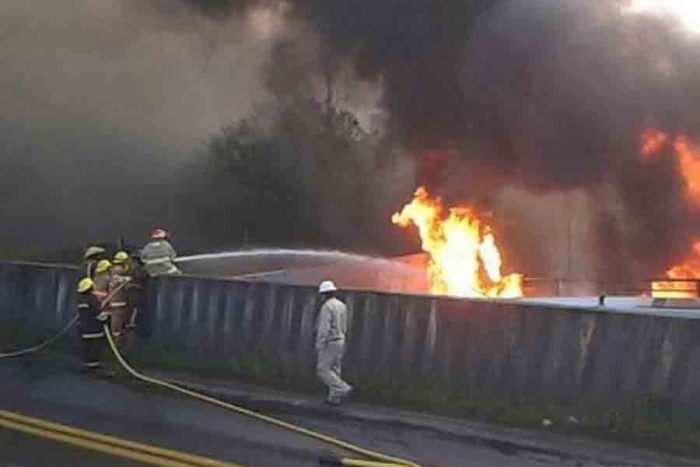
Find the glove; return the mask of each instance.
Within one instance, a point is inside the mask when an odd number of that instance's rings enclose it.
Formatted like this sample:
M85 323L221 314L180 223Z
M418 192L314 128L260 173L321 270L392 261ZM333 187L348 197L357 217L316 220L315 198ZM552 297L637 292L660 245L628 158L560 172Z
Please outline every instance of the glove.
M106 312L101 312L97 317L97 318L101 323L105 323L110 317L110 314Z

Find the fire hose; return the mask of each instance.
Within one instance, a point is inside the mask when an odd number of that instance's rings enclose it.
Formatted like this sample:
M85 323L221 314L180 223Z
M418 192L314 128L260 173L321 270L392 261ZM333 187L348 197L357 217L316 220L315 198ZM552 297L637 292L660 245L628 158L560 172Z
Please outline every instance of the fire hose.
M47 347L60 338L67 334L76 323L80 315L76 314L62 329L44 341L38 344L28 348L16 351L5 353L0 353L0 359L12 358L36 353ZM104 309L118 292L122 290L128 283L128 280L118 285L101 303L100 312Z
M421 467L420 465L411 461L387 455L357 446L330 436L319 433L230 403L185 388L175 384L142 374L130 366L118 350L107 324L103 324L105 332L111 350L121 367L138 380L185 395L190 397L266 423L323 443L337 447L373 460L369 461L346 458L335 458L321 459L322 464L339 465L349 467Z
M110 348L121 367L137 380L176 392L184 395L266 423L314 440L315 440L373 460L365 460L345 458L320 458L321 464L351 467L422 467L415 462L369 450L327 435L286 422L185 388L175 384L145 375L136 370L126 361L117 348L108 323L104 323L103 328ZM77 314L58 332L39 344L28 348L12 352L0 354L0 359L23 356L35 353L47 347L65 334L74 326L78 319ZM117 292L127 285L128 280L116 287L101 303L101 310L107 306Z

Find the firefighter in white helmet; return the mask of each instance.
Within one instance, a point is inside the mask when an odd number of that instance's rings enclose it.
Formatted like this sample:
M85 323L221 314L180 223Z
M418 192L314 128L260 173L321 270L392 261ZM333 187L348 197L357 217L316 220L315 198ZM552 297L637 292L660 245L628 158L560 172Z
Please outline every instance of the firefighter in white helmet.
M85 277L92 278L94 277L97 264L101 258L101 255L105 252L104 248L95 246L90 246L85 250L83 258L83 266Z
M174 263L176 256L176 252L168 239L168 235L166 231L162 229L156 229L151 236L151 240L142 250L140 256L148 276L177 275L181 273Z
M316 329L317 374L328 389L328 393L325 403L336 407L352 391L352 387L341 378L342 360L346 349L347 319L347 307L336 295L337 289L333 282L325 281L319 285L319 293L323 302L319 314Z

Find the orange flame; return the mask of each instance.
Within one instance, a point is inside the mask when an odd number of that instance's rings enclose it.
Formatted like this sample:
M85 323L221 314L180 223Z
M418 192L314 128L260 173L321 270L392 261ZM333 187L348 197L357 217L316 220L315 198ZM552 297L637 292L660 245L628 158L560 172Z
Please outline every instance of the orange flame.
M695 201L700 203L700 147L692 142L686 137L678 137L674 143L674 147L678 160L681 172L685 181L688 195Z
M698 292L696 283L692 281L658 281L652 283L652 296L656 298L698 298ZM680 280L684 279L688 280L700 278L700 240L693 245L692 253L681 263L671 268L666 272L666 276L670 279Z
M686 195L700 206L700 147L685 136L678 136L673 141L672 147L677 161L680 172L685 182ZM652 296L660 298L697 298L696 284L692 282L657 281L652 283ZM685 260L666 271L666 276L670 279L700 279L700 240L693 245L692 250ZM642 154L645 159L653 158L666 146L669 141L668 135L658 130L651 130L644 133L642 137Z
M653 156L662 150L668 140L668 136L663 132L656 130L649 130L642 134L642 150L641 148L642 155L648 158Z
M697 203L700 204L700 145L693 143L687 136L678 136L672 141L672 145L679 169L685 183L687 195ZM641 151L644 159L648 160L658 155L667 145L670 141L669 136L665 133L658 130L649 130L644 133L641 138Z
M484 225L471 207L463 206L445 209L440 198L431 198L424 186L416 190L413 201L405 206L401 211L393 215L392 222L402 227L406 227L412 224L418 228L423 250L429 254L428 272L433 293L470 297L491 297L512 298L522 296L522 274L511 274L504 277L501 273L502 259L493 234L488 226Z

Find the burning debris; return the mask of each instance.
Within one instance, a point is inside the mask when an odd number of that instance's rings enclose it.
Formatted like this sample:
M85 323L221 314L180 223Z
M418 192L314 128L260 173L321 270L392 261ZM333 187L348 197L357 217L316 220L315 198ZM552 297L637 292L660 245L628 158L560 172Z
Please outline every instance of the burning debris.
M428 271L432 293L471 297L491 297L512 298L522 296L522 277L519 273L504 276L501 272L502 260L494 235L472 207L464 206L445 208L440 198L433 198L423 186L416 190L413 200L392 217L392 222L402 227L407 227L412 224L418 228L423 250L429 254Z

